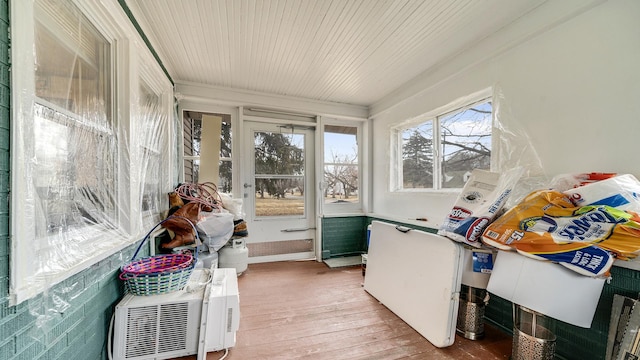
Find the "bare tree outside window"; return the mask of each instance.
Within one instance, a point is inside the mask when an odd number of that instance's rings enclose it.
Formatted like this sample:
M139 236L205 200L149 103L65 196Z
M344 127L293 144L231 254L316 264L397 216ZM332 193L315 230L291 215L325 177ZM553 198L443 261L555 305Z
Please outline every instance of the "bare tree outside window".
M462 188L472 169L490 170L491 150L492 110L492 103L487 101L457 112L444 116L440 118L440 133L443 158L441 164L441 171L443 175L442 188Z
M477 169L489 170L491 158L492 104L490 100L485 100L439 116L412 127L401 129L399 133L402 149L402 157L400 163L402 179L401 184L403 189L425 189L462 188L472 170ZM438 159L435 154L440 154ZM435 152L436 147L440 150Z
M351 126L326 125L324 131L325 146L324 163L324 193L325 203L355 203L359 202L359 173L358 156L357 127Z

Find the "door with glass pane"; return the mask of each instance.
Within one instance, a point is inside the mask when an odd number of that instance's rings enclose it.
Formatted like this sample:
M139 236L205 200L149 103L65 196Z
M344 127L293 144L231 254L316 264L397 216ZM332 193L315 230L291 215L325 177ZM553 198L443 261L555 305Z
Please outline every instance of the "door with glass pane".
M308 127L256 122L245 122L247 154L250 155L245 160L246 177L243 185L246 215L249 234L247 240L250 262L262 262L314 258L315 228L314 181L314 131Z

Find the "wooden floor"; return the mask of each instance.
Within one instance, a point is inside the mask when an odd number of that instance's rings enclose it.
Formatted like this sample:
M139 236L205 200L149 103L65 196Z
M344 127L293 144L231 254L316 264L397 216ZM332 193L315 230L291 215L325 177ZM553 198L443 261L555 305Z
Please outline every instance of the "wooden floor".
M250 264L246 272L238 278L241 319L235 347L230 348L225 360L290 359L338 360L343 359L509 359L511 352L511 336L485 324L485 336L482 340L471 341L457 335L453 346L440 349L435 347L365 291L362 286L363 280L361 267L330 269L325 264L314 261L295 261L258 264ZM224 355L224 350L207 354L207 360L218 360ZM196 359L195 355L181 359Z

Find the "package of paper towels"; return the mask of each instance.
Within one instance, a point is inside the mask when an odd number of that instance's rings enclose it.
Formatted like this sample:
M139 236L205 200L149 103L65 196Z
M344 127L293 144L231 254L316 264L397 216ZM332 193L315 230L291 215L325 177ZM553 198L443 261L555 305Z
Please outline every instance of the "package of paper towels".
M569 196L571 200L576 206L595 205L605 205L624 210L628 210L640 212L640 181L631 174L624 174L588 184L564 191L563 193Z
M604 205L575 206L565 194L551 190L539 190L532 193L488 226L483 234L482 241L486 244L502 250L515 250L522 254L536 259L556 262L583 275L590 276L607 276L614 259L627 260L635 258L640 254L640 215L630 210L623 210Z
M482 247L481 236L486 227L499 214L523 172L523 168L519 167L500 173L477 169L473 170L451 211L447 216L438 230L437 234L474 247Z

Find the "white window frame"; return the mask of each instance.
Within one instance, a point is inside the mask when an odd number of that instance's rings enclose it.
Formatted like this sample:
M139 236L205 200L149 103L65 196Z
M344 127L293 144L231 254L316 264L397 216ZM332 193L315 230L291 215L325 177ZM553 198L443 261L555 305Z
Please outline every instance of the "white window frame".
M320 185L317 197L318 199L321 214L326 215L338 214L342 215L347 214L358 214L363 213L367 199L367 191L364 177L369 175L363 172L366 157L364 153L365 145L364 126L362 121L324 117L320 117L320 126L316 127L319 133L320 144L317 159L317 173L320 180ZM357 143L358 159L357 167L358 171L358 202L334 203L325 203L324 195L327 185L324 180L324 168L326 163L324 158L325 146L325 125L332 125L354 127L357 129L356 139Z
M178 130L181 139L178 145L178 157L180 161L179 182L185 182L184 167L184 161L191 159L199 159L199 156L190 156L186 157L184 154L184 143L183 136L184 130L182 125L183 123L184 112L191 111L212 114L225 114L230 115L231 127L231 158L226 157L219 160L231 161L232 165L232 196L237 198L242 196L241 176L239 167L241 161L240 156L240 141L239 141L241 130L239 123L239 107L226 106L214 104L205 104L184 99L180 101L178 110L180 126Z
M390 135L391 136L390 143L391 147L390 152L390 192L416 192L449 193L458 193L462 188L443 188L441 185L441 171L442 167L441 140L440 135L441 131L439 119L448 115L454 112L462 111L471 107L474 105L488 101L492 101L493 90L488 88L455 100L443 106L405 121L391 128ZM433 146L434 168L433 188L404 188L403 183L403 163L402 134L404 130L416 127L428 121L433 121ZM491 155L491 168L497 162L495 149ZM492 125L492 148L495 141L495 130ZM494 102L492 114L492 124L495 118L495 104Z
M34 104L43 100L36 99L34 62L35 20L34 1L12 0L10 5L12 21L11 26L12 50L12 104L11 185L12 189L10 222L11 226L10 274L9 305L16 305L43 292L52 286L131 245L143 235L140 186L136 181L132 168L139 164L138 159L128 157L132 140L142 128L137 122L137 113L134 105L140 84L138 75L138 56L150 56L143 42L120 5L116 2L91 2L76 0L72 1L111 45L112 117L119 140L118 147L119 162L115 174L118 179L116 202L116 230L103 231L100 226L91 226L81 229L76 239L105 238L98 248L89 248L82 252L84 257L75 259L73 265L42 276L35 273L42 259L34 256L36 235L32 222L35 218L35 200L31 166L27 157L35 143L33 139ZM147 84L161 88L165 97L167 116L171 119L173 112L171 107L172 87L157 63L142 60L143 66L156 68L148 75ZM173 179L173 169L169 165L162 183L167 184ZM163 141L163 151L171 155L171 141ZM167 121L165 132L169 138L172 121ZM131 49L132 44L140 44L138 48ZM52 255L46 251L43 258Z
M160 137L157 143L157 149L149 149L159 155L160 159L160 174L165 174L169 175L158 179L160 193L166 193L166 190L174 187L170 180L173 179L171 160L174 153L170 150L175 148L174 143L175 139L170 132L173 121L172 117L173 113L173 95L172 86L144 44L145 43L138 43L138 49L139 59L132 57L132 65L138 60L138 82L133 88L134 94L133 99L140 99L138 92L142 84L146 85L151 91L159 97L160 104L159 109L166 117L164 124L164 128L159 130ZM162 215L168 206L168 198L160 197L159 208L147 210L142 212L142 225L144 229L148 229L162 219ZM135 124L137 130L143 133L147 131L145 128L146 124ZM131 162L131 173L136 173L137 169L137 165ZM142 192L140 196L144 194L143 184L133 184L138 186L133 188L140 188ZM131 136L131 143L133 143L138 136ZM132 203L136 203L142 200L140 199L132 199ZM140 218L134 213L133 218ZM139 101L134 104L140 105ZM142 112L138 109L138 113Z
M234 180L233 153L234 155L233 140L233 114L227 111L223 112L206 112L190 110L181 110L181 118L184 119L185 113L188 111L195 112L199 112L204 115L219 116L229 116L229 124L231 140L231 157L224 157L220 155L218 159L218 176L220 176L219 170L223 162L230 163L232 167L231 182L231 192L226 193L229 194L233 193L235 183ZM182 156L183 170L182 176L183 182L186 177L184 173L185 163L187 161L198 161L199 166L202 155L185 155L183 152ZM219 184L216 184L218 192L222 192L222 189ZM221 153L223 143L221 141L219 152ZM184 151L184 142L187 140L183 138L182 147ZM200 142L202 147L202 138ZM198 179L197 182L203 182ZM183 128L183 136L184 134L184 126Z

